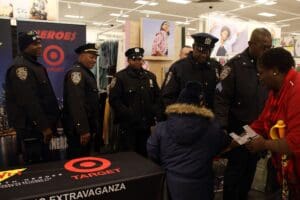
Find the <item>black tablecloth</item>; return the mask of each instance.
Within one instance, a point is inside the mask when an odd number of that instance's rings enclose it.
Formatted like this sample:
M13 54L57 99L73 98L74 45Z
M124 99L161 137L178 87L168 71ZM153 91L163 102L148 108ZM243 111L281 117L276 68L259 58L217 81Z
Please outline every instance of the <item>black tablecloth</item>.
M56 162L40 164L25 167L23 172L21 168L14 171L0 171L0 199L6 200L11 199L25 199L48 200L64 200L87 199L100 199L107 200L120 199L124 200L127 199L152 200L161 199L163 184L163 172L160 167L154 164L150 161L132 152L127 152L90 157L86 157L63 162Z

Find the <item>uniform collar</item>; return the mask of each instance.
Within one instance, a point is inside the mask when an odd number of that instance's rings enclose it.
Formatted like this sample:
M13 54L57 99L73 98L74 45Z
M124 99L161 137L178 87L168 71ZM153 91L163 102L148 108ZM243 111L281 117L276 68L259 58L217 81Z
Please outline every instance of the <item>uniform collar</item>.
M136 77L143 77L145 74L145 70L143 68L137 69L133 67L131 67L130 64L127 68L129 74Z
M95 76L90 69L86 68L82 63L78 62L76 62L75 65L76 67L76 65L83 69L84 70L89 74L93 76L94 78Z
M250 62L254 64L255 66L257 62L257 60L258 59L254 58L255 57L250 54L249 47L248 47L244 50L243 54L245 54L250 60Z

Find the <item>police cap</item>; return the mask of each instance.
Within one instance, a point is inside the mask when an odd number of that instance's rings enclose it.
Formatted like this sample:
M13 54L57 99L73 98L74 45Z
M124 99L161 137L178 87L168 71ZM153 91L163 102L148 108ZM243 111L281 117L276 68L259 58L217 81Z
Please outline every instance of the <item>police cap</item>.
M219 39L210 34L206 33L197 33L190 36L194 39L194 41L195 45L201 47L203 47L209 49L215 48L214 47L215 44L218 40Z
M29 31L27 32L19 32L18 35L18 42L20 51L22 51L26 49L29 45L37 41L41 42L41 39L37 32L35 31Z
M98 52L98 48L96 48L96 44L94 43L88 43L83 45L82 45L75 49L75 52L78 54L84 53L88 53L93 54L98 56L99 55Z
M125 56L129 59L143 58L144 50L145 49L138 47L134 47L136 48L132 48L128 49L125 53Z

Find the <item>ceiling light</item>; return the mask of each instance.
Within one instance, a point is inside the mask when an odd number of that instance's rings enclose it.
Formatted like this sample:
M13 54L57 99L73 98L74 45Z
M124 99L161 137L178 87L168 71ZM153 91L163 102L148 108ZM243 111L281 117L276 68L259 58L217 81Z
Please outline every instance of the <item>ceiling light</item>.
M291 35L300 36L300 33L294 32L292 32Z
M256 0L255 2L260 4L269 5L273 5L277 4L276 0Z
M144 5L155 6L159 4L158 2L153 1L153 2L142 0L138 0L133 3Z
M125 20L122 20L116 19L116 22L121 23L125 23Z
M122 17L126 18L130 16L129 15L118 13L111 13L110 16L118 17Z
M272 17L276 16L276 14L264 12L260 13L258 13L258 15L266 17Z
M149 3L149 1L142 0L138 0L133 3L140 4L144 5Z
M158 11L146 10L143 10L139 11L140 13L147 14L160 14L160 12Z
M274 5L278 3L275 1L269 1L271 2L266 2L265 5Z
M174 22L179 25L189 25L190 23L191 22L185 21L186 22L179 21Z
M94 25L103 26L108 26L110 24L98 22L93 22Z
M264 4L265 3L269 1L267 0L255 0L256 3Z
M80 2L80 5L92 7L100 7L103 5L101 4L94 3L84 2Z
M160 3L156 2L151 2L147 5L152 6L156 6Z
M64 17L69 18L79 19L83 19L84 17L83 16L75 15L64 15Z
M196 31L198 29L194 28L187 28L187 30L192 31Z
M70 8L71 10L71 6L70 3L67 4L69 10Z
M187 4L192 2L189 0L167 0L167 2L175 3L180 4Z
M244 4L240 4L240 8L244 8L246 6Z
M278 25L282 28L285 27L289 27L291 25L289 24L284 24L282 25Z

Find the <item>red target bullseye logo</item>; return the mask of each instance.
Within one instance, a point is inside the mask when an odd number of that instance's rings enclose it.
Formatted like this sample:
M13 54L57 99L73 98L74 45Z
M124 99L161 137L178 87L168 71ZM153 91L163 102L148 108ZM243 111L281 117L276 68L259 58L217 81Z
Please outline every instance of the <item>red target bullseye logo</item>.
M103 158L93 157L85 157L83 158L79 158L68 161L64 166L66 170L73 172L82 173L87 173L100 171L108 168L111 166L111 162L108 160Z
M65 55L63 50L60 46L56 45L50 45L46 47L43 52L43 56L45 63L53 67L61 65L63 63Z

